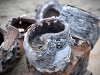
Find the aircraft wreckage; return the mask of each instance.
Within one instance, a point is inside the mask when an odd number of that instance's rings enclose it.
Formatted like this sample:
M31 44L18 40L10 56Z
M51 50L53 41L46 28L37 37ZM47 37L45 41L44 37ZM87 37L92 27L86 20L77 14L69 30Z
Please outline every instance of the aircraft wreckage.
M94 46L99 37L99 29L98 24L100 20L99 21L98 17L88 12L70 5L64 5L58 17L53 17L47 16L50 18L44 17L39 17L41 18L37 20L33 17L22 16L15 18L13 18L6 23L5 27L6 29L5 30L1 28L0 29L0 73L2 73L9 69L9 66L12 65L12 62L17 60L16 58L19 56L23 56L21 55L26 54L27 60L29 62L28 65L33 66L34 70L31 74L36 75L80 75L92 75L92 73L87 70L89 56L91 49L93 49ZM27 75L31 75L29 74L27 73ZM46 10L43 11L47 11L47 8ZM46 13L43 14L46 15ZM25 53L24 51L25 49Z

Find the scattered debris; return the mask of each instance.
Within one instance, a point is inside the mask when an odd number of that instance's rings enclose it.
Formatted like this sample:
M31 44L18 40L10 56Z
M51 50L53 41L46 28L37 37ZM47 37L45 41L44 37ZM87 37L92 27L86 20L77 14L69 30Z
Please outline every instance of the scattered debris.
M36 11L36 18L40 20L37 20L33 17L28 17L25 15L9 20L6 25L6 30L0 28L0 73L2 73L6 71L13 66L20 57L26 53L28 64L29 73L24 73L21 75L52 75L92 75L92 73L87 70L88 62L90 51L94 46L99 36L99 29L98 25L99 19L94 15L81 9L68 5L64 5L59 4L57 0L52 0L47 2L42 6L37 6ZM54 17L54 16L58 16L59 17ZM63 5L63 9L62 7ZM24 49L23 47L24 45ZM25 53L24 51L25 49Z

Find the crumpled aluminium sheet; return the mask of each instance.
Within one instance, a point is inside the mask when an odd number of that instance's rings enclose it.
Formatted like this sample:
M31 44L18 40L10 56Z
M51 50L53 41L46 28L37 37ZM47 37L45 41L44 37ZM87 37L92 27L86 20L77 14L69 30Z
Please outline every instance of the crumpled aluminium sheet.
M83 39L84 39L88 40L91 45L91 48L93 48L95 44L99 37L99 32L100 34L98 25L99 21L98 17L90 13L78 8L68 5L64 5L60 14L58 18L64 23L68 23L70 28L71 35L78 38Z

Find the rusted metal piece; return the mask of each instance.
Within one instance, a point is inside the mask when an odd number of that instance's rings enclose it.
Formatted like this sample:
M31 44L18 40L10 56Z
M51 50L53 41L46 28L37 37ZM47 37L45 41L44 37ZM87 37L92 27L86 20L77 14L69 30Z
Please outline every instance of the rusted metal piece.
M95 44L99 37L99 35L100 33L98 24L100 20L99 19L98 17L88 12L81 9L77 8L73 6L68 5L64 5L64 7L63 7L61 12L59 16L60 21L62 21L64 23L68 23L69 25L70 30L71 32L71 36L78 37L79 38L88 40L91 45L91 50L93 48Z
M14 18L11 19L6 22L6 29L5 30L9 29L8 30L8 33L6 38L5 36L6 41L3 43L5 43L4 48L5 51L7 51L11 44L15 39L14 40L16 34L16 38L17 36L18 40L16 40L16 50L15 54L16 52L14 60L9 64L8 69L5 73L2 73L2 75L8 75L9 73L12 74L12 71L13 67L17 65L17 63L21 60L19 60L24 54L25 56L25 53L23 47L24 32L26 31L28 27L31 27L29 26L33 24L37 21L33 18L35 17L30 16L32 17L28 17L25 15L24 15ZM6 34L6 31L4 31L1 29L0 31L4 33L2 34ZM16 28L14 29L10 28L12 27ZM18 33L20 34L17 34Z
M12 18L12 19L8 21L8 24L15 27L19 30L18 40L18 44L19 44L17 47L18 51L19 49L22 56L24 53L23 44L24 34L28 27L33 24L37 22L36 21L35 18L31 16L29 17L25 15L20 16L15 18Z
M57 0L52 0L45 2L43 6L39 5L38 5L36 9L36 13L35 17L38 19L42 19L54 16L59 16L61 10L63 5L59 4Z
M6 27L8 28L5 30L4 31L1 27L0 29L1 33L0 31L0 73L2 73L6 71L9 67L10 64L12 63L16 56L17 51L16 47L17 43L18 36L17 38L18 34L18 30L15 28L11 26L7 25Z
M70 29L68 24L64 24L60 22L57 18L53 17L49 18L47 18L43 20L39 21L30 27L26 33L25 32L24 44L23 44L30 67L28 68L32 71L29 71L34 75L39 75L37 74L44 75L86 75L88 71L85 71L88 69L86 69L88 64L89 54L90 54L91 46L88 40L75 37L70 35ZM54 66L53 64L56 60L56 64ZM51 46L52 48L49 48L49 44ZM50 65L52 65L53 68L52 69ZM50 44L48 43L50 42L53 44ZM70 48L66 48L66 47L70 46L68 47ZM91 75L91 72L90 74L87 75ZM67 59L67 60L64 59L68 58ZM59 52L60 50L60 54ZM32 70L33 68L33 72ZM28 73L26 74L28 75ZM63 34L65 35L62 35ZM65 52L64 50L65 49ZM50 58L51 57L53 58ZM64 62L66 63L63 63ZM32 66L34 67L31 67Z
M4 48L3 48L5 51L9 50L9 49L17 38L19 37L17 37L18 35L18 30L11 26L6 26L8 31L7 30L7 34L5 38L4 44Z

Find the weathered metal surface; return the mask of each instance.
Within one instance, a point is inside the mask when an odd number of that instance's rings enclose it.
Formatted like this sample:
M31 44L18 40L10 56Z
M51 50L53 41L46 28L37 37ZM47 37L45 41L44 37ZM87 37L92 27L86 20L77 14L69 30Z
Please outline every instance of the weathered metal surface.
M70 35L69 25L66 23L64 24L60 22L57 18L53 17L49 18L47 18L43 20L39 21L30 27L26 33L25 34L24 43L23 43L27 58L30 65L30 67L33 66L33 68L28 68L31 70L33 69L33 72L29 73L30 74L29 75L33 74L36 75L40 74L38 75L80 75L85 74L87 69L86 70L88 63L89 55L91 47L89 42L85 39L77 38L73 36ZM55 61L57 63L54 65ZM28 75L29 74L27 73L26 75ZM92 73L88 74L91 75L91 74Z
M31 26L30 28L25 35L24 42L24 48L30 64L35 66L36 69L42 72L56 72L60 70L63 70L64 66L65 68L66 63L69 63L70 62L70 58L71 48L70 50L71 39L67 25L63 25L58 19L51 17L53 18L48 18L44 20L42 20ZM63 53L66 52L65 54Z
M11 26L7 25L6 28L7 26L7 30L3 30L3 29L0 30L1 32L0 33L3 35L0 35L0 39L1 37L0 41L1 39L0 44L1 42L0 47L0 73L2 73L6 71L9 67L10 64L12 63L16 56L17 52L16 46L17 44L17 40L18 36L17 38L18 34L18 30L15 28Z
M99 21L98 17L97 17L94 15L81 9L77 8L73 6L68 5L64 5L64 7L63 7L61 12L59 18L63 23L68 23L70 27L71 35L75 37L78 37L79 38L88 40L91 45L91 50L93 48L95 44L98 39L99 35L99 29L98 25Z
M59 4L57 0L51 0L47 2L44 3L46 4L42 5L44 6L38 5L36 9L36 13L35 17L38 19L41 19L50 17L55 16L59 16L61 10L63 5Z
M32 16L29 17L25 15L23 15L15 18L12 18L12 19L8 21L8 24L15 27L19 30L18 40L18 44L20 44L16 47L19 47L16 49L20 49L21 52L20 52L22 56L24 53L23 44L24 34L28 27L33 24L37 22L36 21L34 17Z
M8 31L7 30L7 34L5 38L4 44L4 48L2 48L6 51L9 50L9 49L17 38L18 38L18 30L11 26L6 26Z

